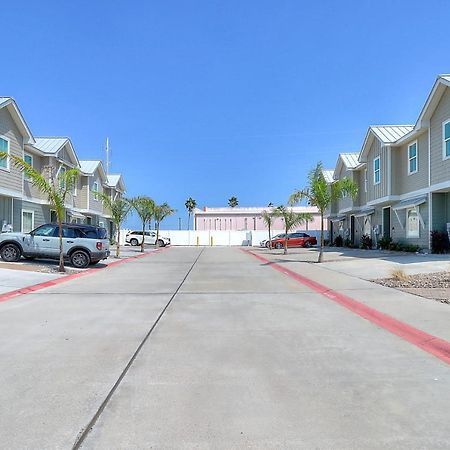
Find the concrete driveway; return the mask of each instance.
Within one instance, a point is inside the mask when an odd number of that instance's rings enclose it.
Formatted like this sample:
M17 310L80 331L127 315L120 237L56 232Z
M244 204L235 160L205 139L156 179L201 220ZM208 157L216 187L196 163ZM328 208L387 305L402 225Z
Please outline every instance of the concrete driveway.
M0 304L1 361L0 386L2 447L10 449L40 448L139 449L273 449L450 448L448 425L450 418L450 365L349 311L329 299L235 248L173 248ZM438 311L449 319L447 306L424 301L422 313ZM368 281L346 279L346 288L369 293ZM327 270L310 264L308 276L326 281ZM417 318L415 326L423 325L423 315Z

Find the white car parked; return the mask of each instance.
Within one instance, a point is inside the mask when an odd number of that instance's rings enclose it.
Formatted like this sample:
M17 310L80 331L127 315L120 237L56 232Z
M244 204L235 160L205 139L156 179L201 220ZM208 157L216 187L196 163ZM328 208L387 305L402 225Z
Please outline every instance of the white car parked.
M158 238L158 242L156 242L156 232L152 231L145 231L145 237L144 244L156 245L160 247L163 247L170 244L170 238L159 236ZM142 244L142 231L129 231L126 235L125 241L133 246L137 246Z

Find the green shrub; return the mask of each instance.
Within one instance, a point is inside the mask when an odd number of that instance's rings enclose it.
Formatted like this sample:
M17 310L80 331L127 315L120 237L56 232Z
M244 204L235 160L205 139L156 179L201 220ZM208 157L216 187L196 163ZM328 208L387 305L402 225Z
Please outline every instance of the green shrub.
M361 238L360 248L363 249L371 249L373 244L373 242L370 236L366 234L363 234Z
M383 250L389 250L392 243L392 238L388 236L383 236L379 241L379 248Z
M437 230L433 230L430 234L431 234L431 245L432 253L441 254L450 252L450 246L449 237L447 232L442 232Z
M347 247L352 248L353 246L353 245L350 239L348 238L347 237L344 241L344 246Z

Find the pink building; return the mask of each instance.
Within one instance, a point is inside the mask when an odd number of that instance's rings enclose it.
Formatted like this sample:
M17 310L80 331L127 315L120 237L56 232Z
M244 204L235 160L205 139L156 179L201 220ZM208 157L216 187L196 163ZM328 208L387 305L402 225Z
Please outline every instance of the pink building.
M194 226L195 230L212 230L219 231L232 230L237 231L250 230L268 230L260 214L265 210L270 210L266 207L236 207L210 208L206 207L201 210L197 208L194 212ZM292 208L296 212L311 213L313 216L313 221L295 229L310 230L320 230L320 216L316 207L303 207L301 206ZM284 230L284 224L282 218L276 218L274 221L273 230ZM326 226L326 220L324 225Z

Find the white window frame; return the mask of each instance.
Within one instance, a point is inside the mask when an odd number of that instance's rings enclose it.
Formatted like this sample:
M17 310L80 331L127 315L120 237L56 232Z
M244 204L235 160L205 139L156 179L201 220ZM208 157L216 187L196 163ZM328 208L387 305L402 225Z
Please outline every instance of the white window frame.
M23 217L24 213L33 215L32 216L32 222L31 231L35 229L35 216L34 211L25 209L22 209L21 220L21 232L24 233L24 222Z
M31 158L31 162L30 166L33 167L34 167L34 158L32 154L28 153L24 153L24 160L26 163L25 159L26 157L30 157ZM24 180L29 181L32 179L25 174L24 175Z
M98 181L94 181L93 184L92 189L92 193L93 191L94 195L100 193L99 189L99 185ZM95 187L95 186L97 186L96 190Z
M446 142L449 141L450 141L450 138L449 137L446 141L445 136L445 126L450 123L450 118L442 123L442 146L443 144L442 152L443 160L445 160L450 159L450 154L448 155L446 155Z
M1 135L0 134L0 138L6 141L7 143L7 152L9 156L11 152L11 148L10 139L5 136ZM4 167L0 166L0 170L8 172L10 172L10 159L8 156L6 159L6 167Z
M64 165L60 165L60 166L57 172L56 176L57 180L56 181L60 183L59 185L63 190L65 187L65 182L62 180L58 180L60 174L62 169L66 174L67 169Z
M373 160L373 181L374 185L377 185L381 183L381 160L380 155ZM376 161L380 162L379 163L378 173L379 177L378 181L376 181L376 172L377 174L376 167Z
M420 238L420 214L417 207L413 207L415 208L410 208L406 209L406 237L409 238ZM417 217L417 231L412 232L410 231L409 222L409 213L413 211L416 213Z
M364 192L367 193L368 189L368 171L366 167L364 170Z
M418 142L417 140L413 142L412 142L408 145L407 152L407 156L408 162L407 160L408 170L408 175L410 175L414 174L418 172L418 153L419 151L418 146ZM416 147L416 153L415 157L411 158L410 153L410 148L415 145ZM414 158L416 161L416 170L414 171L410 171L410 166L411 162Z

